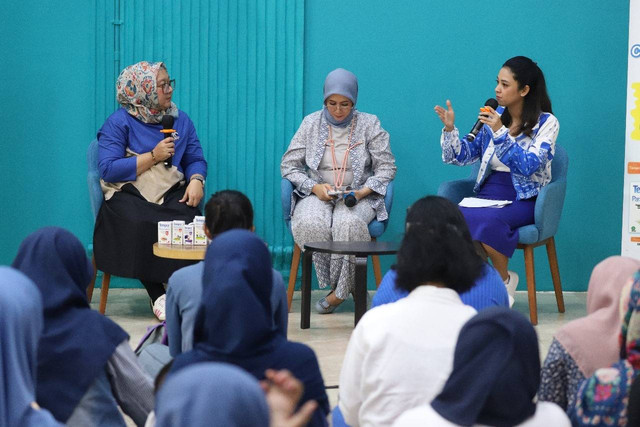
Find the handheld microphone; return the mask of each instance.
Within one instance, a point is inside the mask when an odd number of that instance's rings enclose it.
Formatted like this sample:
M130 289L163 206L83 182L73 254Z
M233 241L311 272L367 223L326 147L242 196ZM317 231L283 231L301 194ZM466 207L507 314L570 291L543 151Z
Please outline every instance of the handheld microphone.
M346 206L350 208L356 205L357 204L357 200L355 196L355 194L352 190L350 186L345 189L350 192L344 193L343 196L344 202Z
M161 131L164 135L163 139L170 136L171 132L172 134L176 130L172 129L174 122L174 117L170 115L163 115L161 122L163 128ZM172 167L172 156L171 156L164 161L164 165L167 169Z
M479 120L478 119L469 133L468 133L466 137L469 141L473 141L479 132L482 128L484 124ZM495 110L499 105L496 99L492 98L491 98L486 101L484 105L492 108Z

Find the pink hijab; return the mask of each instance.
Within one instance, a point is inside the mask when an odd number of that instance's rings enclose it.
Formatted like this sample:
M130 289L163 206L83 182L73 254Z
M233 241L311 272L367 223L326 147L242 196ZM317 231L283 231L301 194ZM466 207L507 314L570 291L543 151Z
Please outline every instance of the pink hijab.
M630 258L619 256L612 256L597 264L593 270L590 278L587 296L587 316L570 322L563 327L556 333L555 337L572 357L585 377L590 377L597 369L609 366L620 360L620 350L619 335L621 324L619 308L621 291L629 278L640 268L640 261Z

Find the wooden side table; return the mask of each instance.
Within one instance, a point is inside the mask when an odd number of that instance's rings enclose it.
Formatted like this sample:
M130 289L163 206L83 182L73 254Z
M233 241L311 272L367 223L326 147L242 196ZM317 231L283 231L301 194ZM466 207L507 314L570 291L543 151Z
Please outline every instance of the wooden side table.
M204 260L208 245L174 245L160 244L156 242L153 245L153 251L154 255L164 258L188 260Z
M366 311L367 275L367 257L373 255L387 255L396 254L400 245L398 242L382 242L378 241L358 242L315 242L304 244L301 291L301 328L306 329L310 327L311 265L313 252L341 255L354 255L356 260L355 275L355 288L354 292L355 310L354 327Z

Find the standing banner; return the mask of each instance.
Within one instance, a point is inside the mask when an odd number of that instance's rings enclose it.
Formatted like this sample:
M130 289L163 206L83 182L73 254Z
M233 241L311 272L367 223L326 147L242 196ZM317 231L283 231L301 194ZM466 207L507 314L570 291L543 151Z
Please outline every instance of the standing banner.
M623 205L622 255L640 259L640 0L630 0L630 8L628 64L625 146L624 200Z

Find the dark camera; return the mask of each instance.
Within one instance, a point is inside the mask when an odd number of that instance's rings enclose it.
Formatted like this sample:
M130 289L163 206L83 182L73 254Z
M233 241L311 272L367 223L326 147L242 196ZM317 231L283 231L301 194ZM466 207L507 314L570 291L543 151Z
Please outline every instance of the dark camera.
M349 191L352 190L350 186L345 189L350 192L343 194L343 198L346 206L350 208L356 205L357 201L354 191Z

